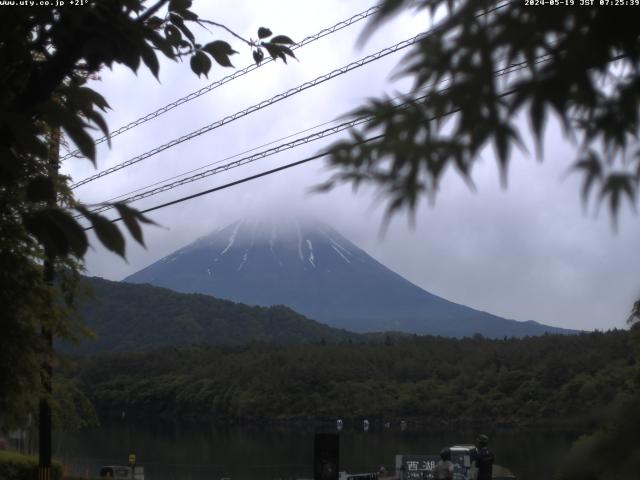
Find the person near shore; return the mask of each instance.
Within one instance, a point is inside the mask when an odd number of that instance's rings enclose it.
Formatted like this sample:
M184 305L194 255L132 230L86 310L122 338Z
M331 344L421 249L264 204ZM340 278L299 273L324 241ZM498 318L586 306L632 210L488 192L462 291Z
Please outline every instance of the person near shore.
M454 465L451 460L451 452L447 447L440 452L440 459L436 465L435 470L435 476L436 480L453 480Z
M488 446L489 440L487 436L482 434L477 437L477 452L475 458L475 465L477 469L477 475L476 480L491 480L494 460L494 454L489 450Z

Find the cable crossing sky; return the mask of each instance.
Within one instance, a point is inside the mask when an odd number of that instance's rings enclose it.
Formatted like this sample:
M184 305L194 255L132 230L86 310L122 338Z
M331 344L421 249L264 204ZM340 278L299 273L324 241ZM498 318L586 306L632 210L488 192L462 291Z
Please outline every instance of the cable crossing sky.
M162 186L152 189L122 200L123 203L128 203L155 195L224 171L254 162L258 160L337 133L371 121L372 117L362 117L345 122L335 126L275 147L221 166L213 168ZM204 194L220 190L289 168L329 155L330 151L324 152L290 164L236 181L222 186L207 190ZM498 77L513 73L526 68L529 64L528 60L519 63L510 65L496 71L494 77ZM144 213L200 196L200 194L188 195L181 200L169 202L158 207L144 210L140 213ZM543 55L536 58L533 64L540 64L549 60L550 55ZM92 211L96 214L115 207L105 204ZM379 135L365 139L362 143L381 138L385 135ZM507 90L500 95L505 96L515 93L515 90ZM412 101L422 101L427 99L428 95L413 99ZM397 108L405 108L409 102L398 104ZM447 114L456 113L452 111Z
M259 64L253 63L198 90L176 100L125 125L94 141L96 145L100 144L117 136L125 132L160 116L225 84L273 61L271 57L267 57ZM293 51L315 41L350 26L375 14L380 10L380 6L375 6L322 30L313 35L308 36L298 43L291 47ZM61 161L80 155L80 151L77 149L61 157Z
M136 189L127 193L121 194L104 201L109 202L120 200L125 202L138 200L139 196L131 197L130 196L143 190L151 188L164 183L204 169L210 166L219 164L226 161L233 159L265 147L323 126L329 125L336 122L336 120L332 120L305 129L255 147L245 150L241 152L196 168L187 171ZM379 7L375 6L342 22L320 32L319 35L323 32L327 32L332 30L339 26L349 25L361 18L365 18L379 9ZM483 16L506 6L512 2L506 2L495 7L489 11L482 12L477 16ZM503 69L507 74L506 70L523 64L513 64ZM500 71L496 71L497 76L504 75ZM162 186L160 191L166 191L166 186ZM99 212L109 208L100 207ZM445 79L438 82L441 83L449 80ZM303 44L308 40L306 39L300 43ZM139 198L144 198L147 196L146 191L144 196ZM267 155L262 152L262 158ZM236 161L232 166L238 166ZM203 91L211 87L211 86L201 90ZM200 179L204 177L199 174ZM232 167L222 169L225 170ZM183 179L178 182L183 182Z
M316 78L251 106L185 135L177 138L169 142L84 179L72 185L70 188L74 189L122 169L140 162L168 149L232 122L283 100L335 78L408 47L416 43L434 32L434 30L430 30L386 48Z
M360 59L287 91L270 98L241 111L237 112L218 121L175 139L165 144L155 148L71 185L73 189L142 161L170 148L234 121L303 91L313 87L391 54L408 47L440 30L440 26L436 26L415 36ZM485 16L510 4L512 2L507 2L489 10L479 13L477 17Z

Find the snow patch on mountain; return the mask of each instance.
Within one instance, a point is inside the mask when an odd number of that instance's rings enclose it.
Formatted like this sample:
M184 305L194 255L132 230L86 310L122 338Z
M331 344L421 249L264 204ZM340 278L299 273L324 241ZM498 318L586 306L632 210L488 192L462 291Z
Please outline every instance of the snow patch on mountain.
M311 265L315 268L316 266L314 262L315 258L314 256L313 247L311 241L308 239L306 239L307 244L309 249L309 256L308 260Z
M229 239L229 242L227 246L221 251L220 255L224 255L233 245L235 241L235 239L239 229L243 222L239 221L235 226L233 231Z
M353 255L351 251L339 243L325 231L321 230L322 234L326 237L334 248L339 250L343 252L345 254L351 256Z
M248 258L249 249L247 249L244 253L242 260L240 264L237 269L237 271L240 271L246 263Z
M340 249L336 247L337 246L333 244L330 246L334 249L333 250L337 252L339 256L343 258L345 262L349 263L350 265L351 261L340 251Z

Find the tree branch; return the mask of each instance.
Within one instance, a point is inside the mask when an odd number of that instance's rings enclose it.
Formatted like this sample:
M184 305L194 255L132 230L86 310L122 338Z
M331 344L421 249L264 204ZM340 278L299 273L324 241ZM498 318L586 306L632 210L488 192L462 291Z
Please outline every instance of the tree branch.
M197 22L201 24L204 23L212 25L225 30L232 35L238 39L242 41L251 47L253 47L255 43L251 41L244 38L238 34L233 31L229 28L222 24L208 20L198 19Z
M138 17L137 22L139 23L143 23L156 13L164 4L168 3L169 0L158 0L155 4L147 9L143 14Z

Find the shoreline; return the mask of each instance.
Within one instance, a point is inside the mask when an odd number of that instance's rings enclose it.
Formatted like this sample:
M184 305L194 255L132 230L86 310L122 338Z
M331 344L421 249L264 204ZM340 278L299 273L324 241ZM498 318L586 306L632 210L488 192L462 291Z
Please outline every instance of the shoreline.
M373 416L337 417L292 417L270 418L249 417L239 418L222 418L210 415L145 415L127 414L124 418L119 414L111 412L99 414L100 422L108 425L133 423L142 425L152 423L194 425L206 423L219 427L228 428L238 427L249 428L295 430L337 431L336 422L339 417L343 422L343 431L362 431L364 419L369 421L369 431L375 432L384 431L407 431L411 432L428 431L449 431L453 429L499 431L541 431L587 431L592 429L598 424L597 419L593 417L526 419L500 419L477 421L466 418L453 420L434 417L377 417ZM404 430L401 426L402 421L406 422Z

